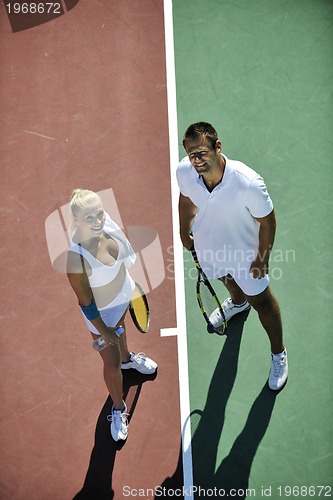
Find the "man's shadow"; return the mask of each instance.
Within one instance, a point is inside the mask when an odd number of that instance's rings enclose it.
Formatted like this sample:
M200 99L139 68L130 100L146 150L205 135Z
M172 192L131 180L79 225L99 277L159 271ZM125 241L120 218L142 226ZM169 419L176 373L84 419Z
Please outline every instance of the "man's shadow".
M101 411L97 421L95 433L95 442L91 454L90 461L82 489L75 495L73 500L109 500L114 498L114 492L112 488L112 475L117 452L121 450L126 445L126 441L120 441L116 442L112 439L110 431L110 424L107 420L107 416L111 413L112 401L110 397L108 397ZM144 375L132 369L123 372L123 388L124 394L123 398L126 402L129 415L128 422L133 416L140 394L144 382L154 380L157 375L157 371L152 375Z
M220 465L216 468L218 447L224 427L226 407L237 375L239 353L244 324L249 313L248 311L235 317L229 322L225 341L210 384L204 410L192 410L189 420L192 432L192 440L191 445L192 451L194 486L201 489L200 498L205 498L204 491L210 490L207 497L212 498L211 490L225 490L225 496L242 499L246 498L246 490L248 486L251 467L259 445L268 427L277 394L270 390L266 382L253 404L248 416L245 426L235 441L227 457L223 459ZM178 488L182 486L179 480L182 463L180 453L178 463L174 475L166 479L162 485L167 493L168 488ZM235 490L240 491L239 495L235 496ZM245 494L240 494L243 489Z

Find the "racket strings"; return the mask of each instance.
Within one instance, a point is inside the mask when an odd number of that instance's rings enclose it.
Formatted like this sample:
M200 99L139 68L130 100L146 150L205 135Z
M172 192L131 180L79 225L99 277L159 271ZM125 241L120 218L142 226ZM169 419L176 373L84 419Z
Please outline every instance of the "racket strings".
M216 299L212 294L208 287L207 287L203 281L201 282L200 291L201 299L206 313L209 317L218 307L219 309L219 305Z
M224 325L223 327L224 317L222 307L214 291L210 289L206 284L203 279L201 279L200 286L200 296L202 304L203 309L207 316L208 320L212 323L213 327L221 331L224 331Z

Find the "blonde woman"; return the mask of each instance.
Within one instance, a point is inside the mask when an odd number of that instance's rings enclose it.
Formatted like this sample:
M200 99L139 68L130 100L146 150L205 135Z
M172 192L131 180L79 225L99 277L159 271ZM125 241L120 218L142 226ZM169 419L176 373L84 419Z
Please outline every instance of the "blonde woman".
M82 189L74 189L70 202L72 234L72 240L67 259L67 273L69 281L76 295L86 323L94 340L99 342L101 355L104 365L104 379L113 403L111 414L108 418L111 422L111 435L115 441L126 439L128 434L127 409L123 400L122 369L133 368L144 374L153 374L158 366L154 361L140 354L136 355L128 350L126 336L125 318L135 285L128 271L135 262L135 254L129 242L119 227L104 210L100 196L93 191Z

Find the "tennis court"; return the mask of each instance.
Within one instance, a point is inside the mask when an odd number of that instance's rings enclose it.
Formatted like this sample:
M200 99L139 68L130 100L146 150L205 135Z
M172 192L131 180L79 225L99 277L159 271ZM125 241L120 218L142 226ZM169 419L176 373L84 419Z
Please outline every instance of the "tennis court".
M125 0L120 2L61 1L61 15L48 22L7 16L4 3L0 3L1 81L2 262L1 419L1 499L87 499L157 498L164 487L164 497L218 498L222 491L235 491L234 498L310 498L332 496L332 433L331 318L332 170L329 160L332 155L332 3L325 0L253 0L205 0ZM272 288L281 305L290 366L290 378L284 391L273 395L266 386L270 360L268 342L253 310L231 320L226 338L208 334L196 302L194 265L189 252L182 251L175 233L176 223L174 172L178 157L182 157L181 137L188 124L202 119L211 122L219 130L226 156L246 162L263 176L273 199L279 225L271 265ZM57 269L59 255L50 256L47 221L61 224L72 188L84 186L104 194L114 213L136 241L143 274L150 289L151 330L145 337L130 327L130 346L136 352L143 351L159 363L158 376L149 378L126 372L124 384L125 398L132 415L126 444L112 443L106 418L111 406L102 377L102 364L94 352L65 274ZM55 248L64 237L59 232L50 247ZM152 260L146 250L154 243L156 252ZM221 299L227 297L221 284Z

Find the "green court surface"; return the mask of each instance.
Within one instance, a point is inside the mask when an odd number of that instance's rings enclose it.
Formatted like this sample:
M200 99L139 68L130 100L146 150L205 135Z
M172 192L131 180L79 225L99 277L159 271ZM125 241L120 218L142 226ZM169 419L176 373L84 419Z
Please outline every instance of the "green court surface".
M279 301L283 315L285 342L289 353L290 375L285 389L278 394L271 393L266 386L270 357L268 341L254 310L230 322L228 338L208 335L196 304L194 267L189 252L184 253L185 267L190 389L192 418L194 483L207 490L207 497L217 488L248 490L237 497L315 498L332 496L333 469L332 448L332 265L332 137L333 32L332 28L333 2L326 0L175 0L173 5L180 158L185 155L181 145L182 136L188 124L201 120L212 122L219 132L225 154L230 158L241 160L259 172L265 179L274 203L278 221L277 236L271 262L271 286ZM220 284L221 299L227 294Z

